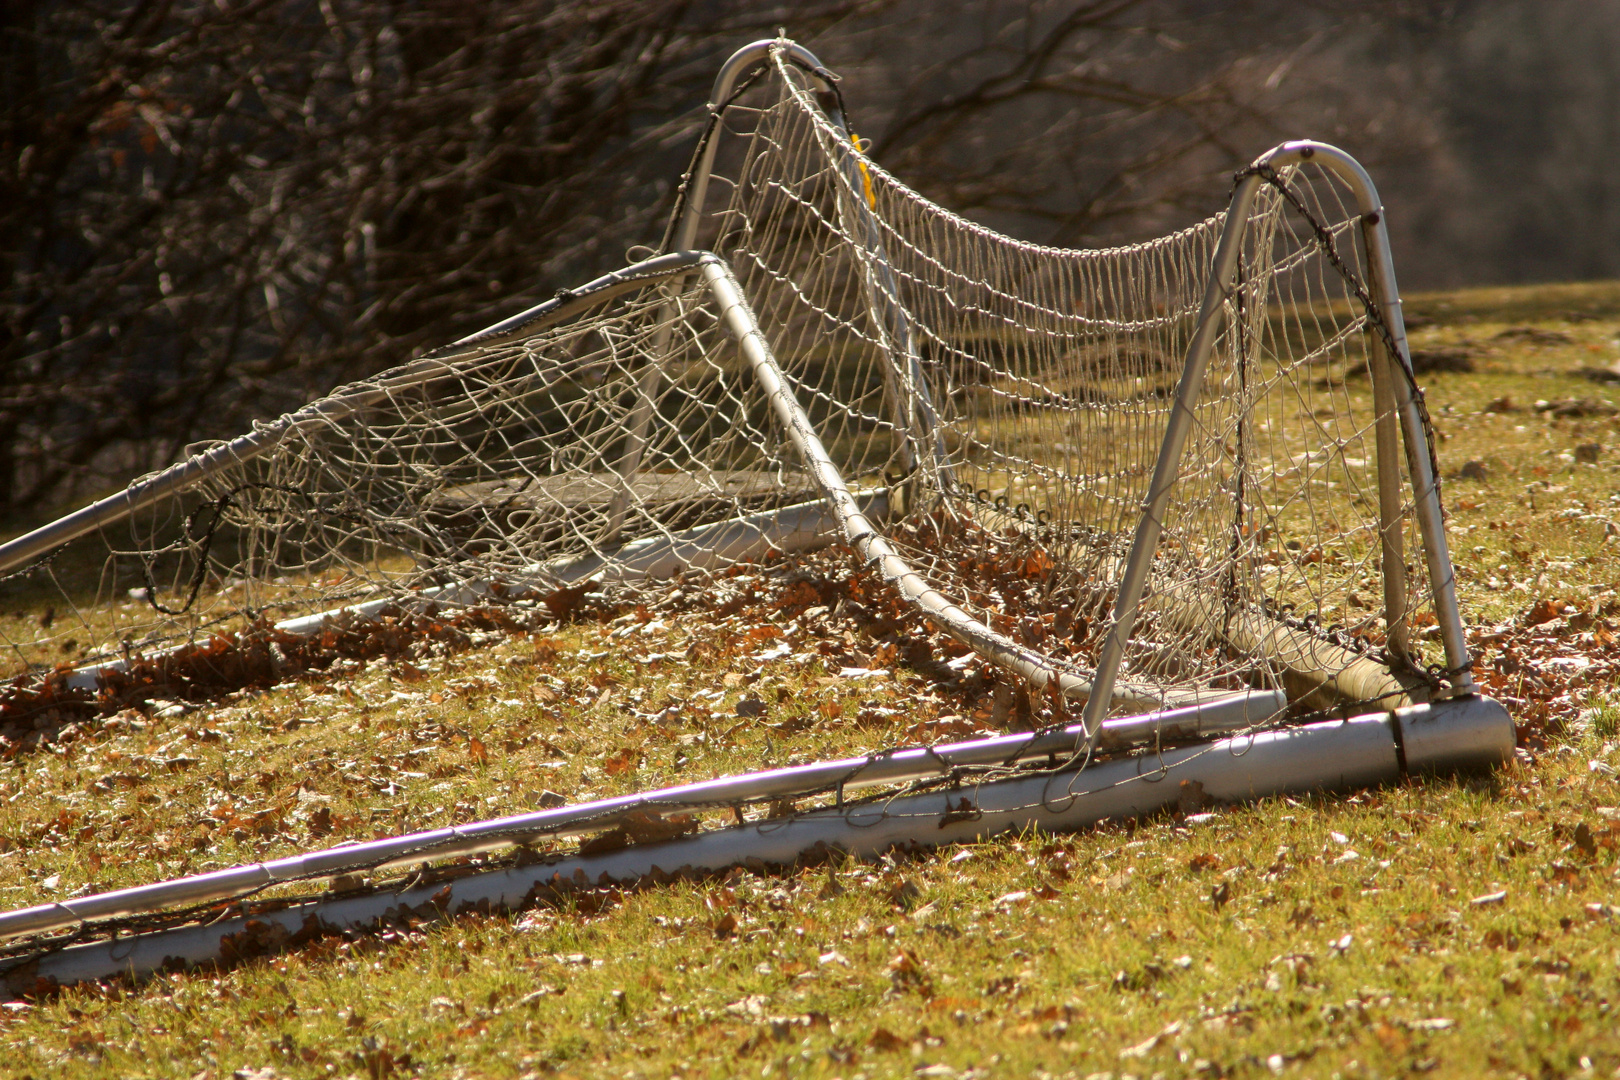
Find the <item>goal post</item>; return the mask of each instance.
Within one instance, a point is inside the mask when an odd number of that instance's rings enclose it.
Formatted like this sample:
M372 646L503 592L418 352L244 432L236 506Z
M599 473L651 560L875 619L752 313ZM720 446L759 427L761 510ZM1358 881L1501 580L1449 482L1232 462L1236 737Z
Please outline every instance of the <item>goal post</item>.
M1367 361L1374 398L1379 515L1377 527L1388 650L1395 659L1406 659L1410 651L1401 524L1401 452L1397 447L1396 418L1405 437L1405 456L1453 695L1462 696L1475 692L1440 504L1437 478L1430 455L1426 420L1419 410L1382 205L1370 176L1349 154L1328 144L1303 140L1281 144L1241 173L1231 199L1153 473L1120 582L1110 628L1097 661L1096 698L1088 702L1085 714L1088 731L1100 732L1112 686L1137 619L1137 610L1158 543L1207 367L1234 285L1243 238L1260 185L1288 168L1311 160L1331 171L1351 188L1359 214L1369 279L1375 305L1367 314L1377 321Z

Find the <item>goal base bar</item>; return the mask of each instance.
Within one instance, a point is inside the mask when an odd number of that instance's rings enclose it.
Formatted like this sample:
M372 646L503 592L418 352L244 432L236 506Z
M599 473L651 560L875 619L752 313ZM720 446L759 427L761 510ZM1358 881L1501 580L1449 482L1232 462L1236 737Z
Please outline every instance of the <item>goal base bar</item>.
M258 863L0 913L0 939L35 935L95 921L155 913L191 904L228 902L277 884L380 871L459 856L492 852L544 838L577 836L612 828L639 814L719 809L949 776L957 769L1014 765L1052 756L1071 757L1084 742L1085 727L1073 726L945 744L894 749L881 753L756 772L366 842L354 843ZM1278 691L1245 691L1210 700L1199 705L1107 721L1100 742L1111 749L1202 741L1241 730L1255 730L1275 718L1287 704Z
M465 910L518 910L544 892L722 872L732 867L790 866L821 851L871 858L895 848L913 849L972 842L1031 827L1052 831L1073 831L1105 820L1145 816L1179 804L1183 782L1200 784L1204 799L1233 804L1277 795L1340 791L1395 782L1410 774L1485 770L1510 758L1515 746L1514 726L1506 710L1493 699L1474 696L1118 759L1075 771L1052 772L743 824L670 841L489 871L403 890L315 899L273 911L58 949L17 962L4 974L11 994L121 975L138 978L168 968L213 964L329 933L364 931L404 916L450 916Z

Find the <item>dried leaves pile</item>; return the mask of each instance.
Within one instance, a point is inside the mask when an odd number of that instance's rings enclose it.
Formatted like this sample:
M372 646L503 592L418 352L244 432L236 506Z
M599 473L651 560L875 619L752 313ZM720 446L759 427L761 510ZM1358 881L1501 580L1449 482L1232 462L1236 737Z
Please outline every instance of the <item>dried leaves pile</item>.
M1620 599L1611 592L1590 598L1552 597L1539 598L1509 620L1494 626L1473 629L1469 641L1475 658L1475 674L1485 692L1507 704L1518 725L1520 743L1532 749L1540 748L1554 735L1580 720L1590 691L1612 686L1620 666Z
M442 613L411 613L398 608L367 619L347 614L330 619L318 634L293 635L261 620L240 631L216 634L203 642L151 657L132 656L123 668L105 671L96 691L68 686L74 667L66 663L44 677L21 675L0 689L0 753L7 757L59 740L71 741L77 725L115 714L127 708L147 709L155 701L205 702L242 689L266 688L291 678L322 673L339 660L411 659L436 646L448 652L472 648L475 634L488 631L525 632L534 626L530 611L488 605ZM562 597L559 607L578 598Z
M960 696L961 712L912 735L923 739L965 735L984 726L1027 726L1051 705L1031 699L971 657L968 648L938 630L842 546L647 586L618 600L579 587L467 609L413 613L397 608L374 617L337 616L312 636L288 634L263 621L164 655L131 658L122 670L108 671L97 691L69 688L70 664L43 677L21 676L0 689L0 754L5 757L74 738L80 725L165 700L200 703L302 677L318 679L340 660L412 661L432 651L458 652L474 647L481 635L532 634L569 621L650 623L661 613L699 612L705 628L679 660L682 666L746 657L762 663L790 657L857 676L902 664ZM1486 692L1505 700L1520 724L1521 741L1541 742L1580 716L1589 688L1607 685L1620 663L1620 602L1611 591L1592 599L1540 598L1507 622L1471 631L1477 676ZM1085 662L1108 599L1063 587L1050 552L1028 536L995 535L975 526L930 515L896 527L896 539L952 578L952 584L1003 633L1061 658ZM636 640L614 645L642 663L666 658L640 655Z

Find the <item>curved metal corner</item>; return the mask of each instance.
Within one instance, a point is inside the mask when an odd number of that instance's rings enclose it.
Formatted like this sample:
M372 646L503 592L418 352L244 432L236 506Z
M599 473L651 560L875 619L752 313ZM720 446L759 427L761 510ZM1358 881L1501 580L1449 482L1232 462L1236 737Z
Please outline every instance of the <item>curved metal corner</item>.
M710 95L709 110L717 109L728 99L737 83L748 71L769 60L773 49L781 48L811 72L823 90L821 105L829 118L842 132L846 122L833 97L831 83L820 73L826 70L817 57L802 45L785 39L762 39L739 48L725 62L718 73ZM689 181L691 185L674 243L676 249L690 249L695 242L719 140L712 137L703 149L702 155ZM830 109L827 98L833 98Z
M1328 169L1345 182L1355 196L1358 210L1362 215L1382 213L1382 204L1374 182L1363 166L1349 153L1333 145L1312 140L1293 140L1281 144L1257 158L1253 165L1281 168L1299 164L1314 163Z
M812 72L825 89L832 89L820 72L826 70L818 58L809 50L796 42L783 38L758 40L736 50L725 62L717 74L710 100L710 107L716 107L728 97L737 80L747 71L768 59L773 48L780 47L803 66Z
M1283 143L1255 160L1255 165L1276 168L1312 163L1327 170L1343 182L1355 198L1360 213L1370 287L1398 353L1389 360L1400 368L1402 377L1390 379L1404 434L1409 468L1435 609L1455 696L1465 697L1478 691L1470 673L1471 660L1455 591L1455 579L1438 491L1438 480L1428 454L1426 432L1414 390L1416 385L1382 202L1371 176L1351 154L1335 146L1312 140L1296 140Z

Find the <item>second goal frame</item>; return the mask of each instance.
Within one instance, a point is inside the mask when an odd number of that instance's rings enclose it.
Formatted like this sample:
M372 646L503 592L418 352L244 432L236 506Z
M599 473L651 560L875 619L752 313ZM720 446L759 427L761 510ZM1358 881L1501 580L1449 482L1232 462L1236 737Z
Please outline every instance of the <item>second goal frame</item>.
M1310 161L1332 172L1349 187L1358 203L1374 306L1367 314L1389 337L1374 333L1370 367L1375 401L1380 407L1376 432L1382 581L1389 653L1403 660L1408 652L1405 570L1400 523L1400 441L1390 422L1392 413L1399 417L1437 620L1455 697L1475 693L1439 495L1438 482L1413 373L1382 204L1370 175L1349 153L1328 144L1300 139L1279 145L1242 172L1232 195L1193 336L1176 390L1175 402L1120 585L1111 626L1100 655L1094 684L1097 692L1084 711L1088 731L1097 732L1106 713L1108 694L1120 666L1161 532L1163 512L1172 490L1210 355L1236 275L1239 254L1257 190L1280 169Z

